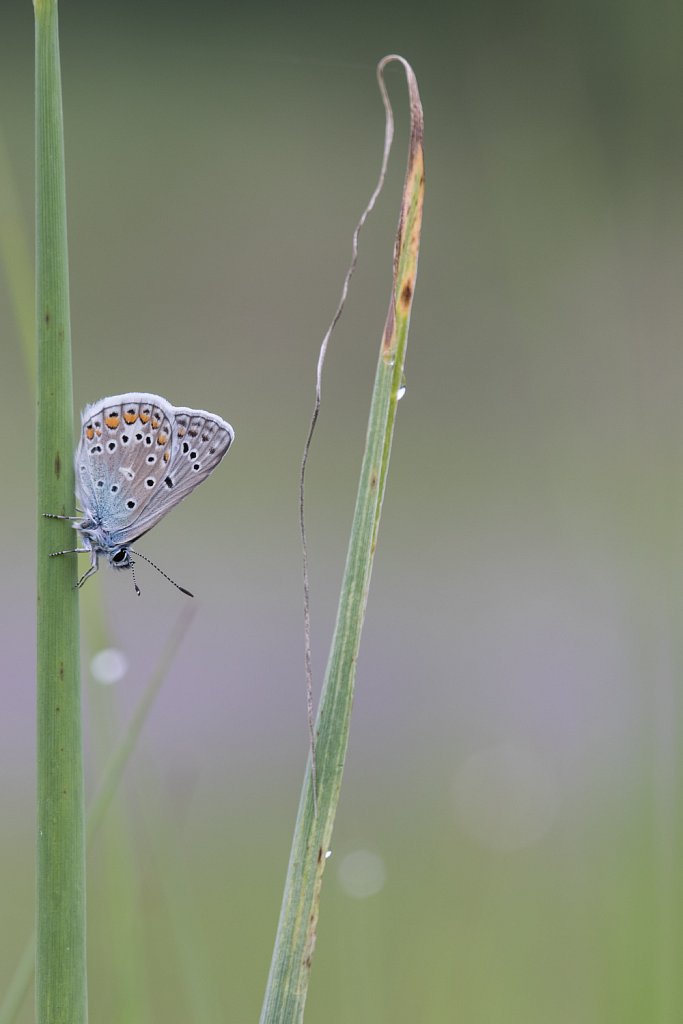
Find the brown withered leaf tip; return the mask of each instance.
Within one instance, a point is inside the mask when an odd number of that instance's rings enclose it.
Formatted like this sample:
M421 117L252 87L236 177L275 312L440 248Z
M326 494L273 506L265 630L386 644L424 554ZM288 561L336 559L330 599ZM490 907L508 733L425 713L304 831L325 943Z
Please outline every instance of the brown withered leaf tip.
M387 315L384 332L383 343L383 351L390 350L392 346L394 331L395 318L393 296L392 296Z
M406 75L410 99L410 140L407 170L404 183L400 217L394 245L393 276L394 286L383 335L382 352L385 360L392 360L397 342L396 315L403 320L408 318L414 293L421 225L424 184L423 142L424 128L423 115L416 78L410 66L405 59L397 55L391 55L380 62L378 72L381 77L387 64L395 60L402 65ZM404 273L399 277L401 258L405 258ZM391 117L390 107L387 105L387 115Z

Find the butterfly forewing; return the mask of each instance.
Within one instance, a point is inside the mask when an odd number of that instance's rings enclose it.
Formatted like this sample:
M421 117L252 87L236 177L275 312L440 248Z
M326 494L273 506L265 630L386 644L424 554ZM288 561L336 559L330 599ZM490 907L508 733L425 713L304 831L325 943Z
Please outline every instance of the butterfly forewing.
M157 395L132 394L107 399L86 408L83 413L80 439L75 462L77 496L85 511L107 526L109 532L127 531L131 523L137 519L149 503L163 479L165 470L171 461L173 408Z

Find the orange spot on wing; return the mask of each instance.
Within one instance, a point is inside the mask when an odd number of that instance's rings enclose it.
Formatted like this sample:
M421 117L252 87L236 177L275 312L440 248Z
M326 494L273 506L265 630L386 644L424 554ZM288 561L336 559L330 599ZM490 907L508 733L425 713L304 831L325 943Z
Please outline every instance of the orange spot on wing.
M165 445L168 439L167 435L161 432L158 436L157 439L157 444L161 446Z
M183 437L184 436L186 432L186 428L184 427L179 427L177 432L179 437Z
M86 435L87 440L92 440L94 436L94 429L92 426L88 426L85 431Z
M143 424L146 424L149 420L151 415L147 412L143 412L141 411L139 415L139 417Z
M95 431L96 435L99 437L100 437L102 432L100 428L96 428Z
M126 412L122 415L124 419L127 424L132 424L136 421L137 417L137 412Z
M163 456L163 460L167 463L170 459L170 452L168 449L164 452Z
M105 418L105 423L108 428L113 429L119 426L120 420L118 414L114 414Z

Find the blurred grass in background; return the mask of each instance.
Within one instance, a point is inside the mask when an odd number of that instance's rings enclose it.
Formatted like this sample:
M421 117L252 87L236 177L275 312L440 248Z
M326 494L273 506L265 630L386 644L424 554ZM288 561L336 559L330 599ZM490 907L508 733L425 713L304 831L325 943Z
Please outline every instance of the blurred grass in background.
M353 227L379 166L383 125L373 66L382 53L401 51L416 68L426 115L427 199L418 291L387 499L359 667L349 762L326 882L308 1008L310 1021L640 1022L683 1018L680 869L683 371L680 9L668 5L436 5L360 8L95 5L71 2L60 10L69 200L75 392L80 406L105 394L146 389L226 415L237 431L235 450L207 485L144 540L144 551L198 596L198 612L127 776L120 807L91 850L89 887L91 1016L99 1022L254 1021L265 983L306 749L297 482L320 338L338 295ZM0 280L3 425L3 713L1 722L0 985L3 989L33 922L33 408L5 280ZM354 289L328 362L322 418L308 477L315 663L322 672L336 601L386 299L408 121L397 99L400 131L392 178L364 237ZM104 570L82 600L105 602L112 643L124 650L131 670L111 690L89 690L90 791L110 739L96 721L123 722L175 622L179 595L149 570L138 602L127 580ZM30 235L33 197L32 12L28 3L3 12L0 36L0 121Z

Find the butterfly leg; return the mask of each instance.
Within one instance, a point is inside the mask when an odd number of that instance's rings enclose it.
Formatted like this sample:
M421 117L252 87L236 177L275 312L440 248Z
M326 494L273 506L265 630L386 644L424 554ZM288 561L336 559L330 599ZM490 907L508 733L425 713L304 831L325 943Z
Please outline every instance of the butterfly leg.
M88 570L84 574L78 581L77 588L80 589L88 578L98 571L98 566L99 565L95 564L90 566Z
M79 580L76 586L80 589L88 578L98 571L98 562L99 558L97 550L92 549L84 549L86 550L90 550L91 560L91 564L89 568Z
M49 557L55 557L70 554L90 553L91 557L91 565L84 575L77 581L76 588L81 588L85 580L98 571L98 553L90 548L77 548L58 551L50 553Z
M43 517L66 521L78 521L82 519L82 515L72 516L65 516L54 514L47 513L43 513Z

